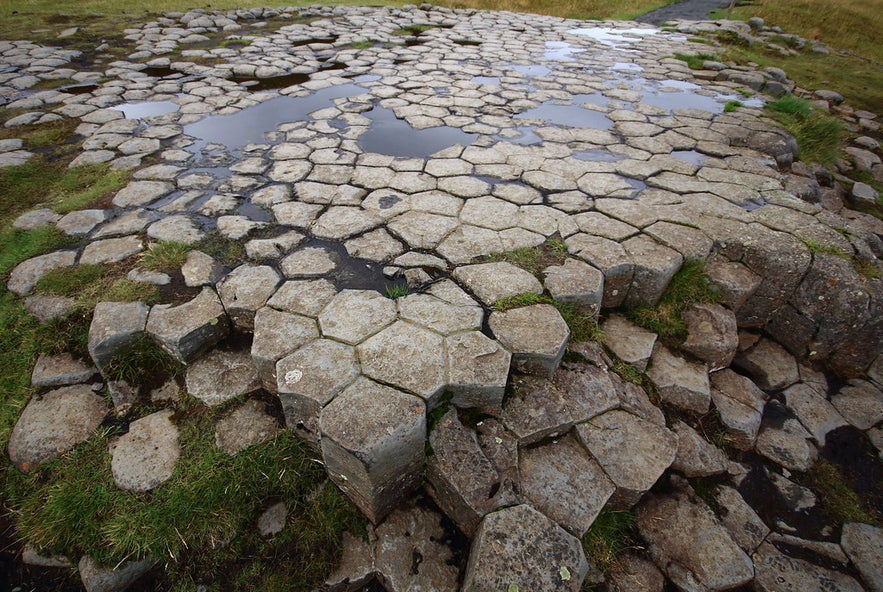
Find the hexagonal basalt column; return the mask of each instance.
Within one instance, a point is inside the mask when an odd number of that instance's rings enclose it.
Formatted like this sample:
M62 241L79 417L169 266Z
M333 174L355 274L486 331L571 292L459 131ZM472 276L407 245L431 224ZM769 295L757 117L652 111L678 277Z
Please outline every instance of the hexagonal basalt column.
M311 341L317 339L319 335L315 320L302 316L276 310L269 307L264 307L257 311L254 320L254 336L251 349L251 354L264 388L271 392L276 392L278 387L276 372L276 364L278 360Z
M368 290L343 290L332 299L319 316L319 324L324 336L341 341L351 345L356 345L393 322L396 317L396 307L394 301L384 297L376 291Z
M499 416L508 378L511 356L500 344L477 331L473 331L448 337L445 341L449 376L448 389L453 395L452 403L461 408L477 408L487 413Z
M254 317L257 310L263 307L276 290L276 286L280 283L281 277L272 267L265 266L241 265L221 281L218 287L219 296L228 314L236 327L240 330L250 332L254 330Z
M369 519L376 524L411 494L420 485L425 459L424 444L426 437L426 406L419 398L362 377L345 390L321 411L319 425L321 432L321 447L324 464L331 480L346 493Z
M441 336L405 321L400 320L356 347L364 374L418 395L424 399L430 409L434 407L446 384L444 340Z
M551 377L563 357L570 334L568 326L556 308L546 303L512 309L504 312L495 311L491 314L489 320L490 329L502 345L512 353L512 361L518 371L532 374L543 375Z
M283 407L287 426L301 437L313 444L317 444L319 437L319 417L321 409L358 376L359 368L354 349L350 346L334 341L323 339L318 339L307 344L277 362L276 369L278 394Z

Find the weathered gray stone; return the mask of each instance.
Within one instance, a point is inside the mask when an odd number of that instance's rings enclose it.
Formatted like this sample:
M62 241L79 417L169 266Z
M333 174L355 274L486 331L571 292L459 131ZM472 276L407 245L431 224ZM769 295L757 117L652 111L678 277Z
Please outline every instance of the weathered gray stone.
M325 339L319 339L305 345L279 361L276 366L277 388L286 418L286 425L301 437L314 444L318 444L319 434L318 422L320 410L359 375L359 367L354 349L341 343Z
M578 591L588 571L589 567L579 540L568 533L542 514L528 505L523 504L488 514L483 520L473 540L462 588L462 592L497 592L501 590L528 590L537 592Z
M61 218L61 215L48 208L40 208L38 209L29 211L17 217L13 223L13 227L20 230L26 231L54 224Z
M684 474L688 478L709 476L726 472L729 460L723 451L707 441L691 427L679 420L675 420L673 428L678 437L677 452L672 467Z
M522 492L538 510L578 537L583 536L614 492L616 488L599 465L573 436L567 436L559 440L521 450L519 458Z
M268 305L281 310L313 318L317 318L326 305L330 302L337 293L336 289L330 281L322 279L320 280L298 280L285 282L268 301Z
M98 209L91 209L74 211L64 215L57 223L56 227L69 235L80 235L88 233L107 218L107 211Z
M639 590L643 592L662 592L665 584L665 578L658 568L651 561L631 552L627 552L617 558L607 573L607 583L611 592L633 592Z
M288 510L285 502L280 501L266 509L258 518L257 525L259 535L265 538L277 535L284 529L288 515Z
M790 470L804 472L812 466L819 453L811 441L812 435L802 426L798 420L776 401L771 401L767 406L765 418L757 437L755 448L762 455Z
M97 372L96 368L73 357L69 352L56 355L49 355L40 353L31 376L31 384L36 387L49 387L70 385L85 382Z
M883 420L883 391L871 382L862 380L854 380L847 386L842 388L830 401L841 415L852 425L862 430L867 430Z
M186 262L182 266L181 271L187 286L192 287L207 286L216 284L224 275L224 270L223 266L210 256L200 251L188 251Z
M685 411L691 411L702 414L708 411L710 404L710 387L708 373L704 365L689 361L677 355L662 344L657 344L654 349L650 368L646 374L657 387L660 396L664 401Z
M454 278L468 287L478 298L481 302L490 307L498 300L505 297L525 293L542 294L543 288L539 281L530 273L507 262L496 262L458 267L454 271Z
M684 481L675 479L675 490L669 495L649 495L638 507L635 514L637 526L641 535L649 544L649 551L655 563L680 590L706 590L713 591L728 590L750 582L754 575L754 570L750 559L733 541L708 508Z
M637 236L627 240L621 244L634 263L632 281L625 300L625 306L655 306L658 302L674 275L680 268L683 262L683 256L676 251L660 244L646 236Z
M883 572L880 567L883 563L883 530L867 524L849 523L843 526L840 544L843 549L859 572L867 588L872 592L883 592Z
M718 516L721 522L735 542L747 553L753 553L771 531L740 494L737 490L725 485L720 485L713 489L712 494L715 501L720 509Z
M188 302L177 306L165 305L154 305L147 320L146 330L163 348L179 361L186 363L217 343L229 334L230 328L226 313L220 300L212 288L205 287L200 294Z
M174 410L166 409L149 415L130 423L128 432L110 444L111 470L117 487L125 490L144 492L152 490L170 478L180 454L180 448L178 442L178 427L170 420Z
M22 297L30 292L41 278L51 270L73 266L76 261L76 251L58 251L51 253L31 258L20 263L12 270L6 283L6 289Z
M115 568L101 567L91 556L85 556L78 562L78 571L86 592L122 592L130 586L154 566L154 561L149 559L136 562L125 562Z
M405 321L399 320L356 347L364 374L420 396L431 410L435 407L447 383L446 368L446 357L443 338L437 334Z
M447 353L448 383L447 388L453 394L451 403L460 408L476 408L493 415L499 415L508 379L511 356L500 344L476 330L447 337L445 341L445 349Z
M309 342L320 337L315 321L309 318L275 310L269 307L262 307L257 312L254 319L254 336L252 341L251 354L264 388L270 392L276 392L277 388L276 363L282 358Z
M551 376L562 359L570 334L568 326L556 308L547 304L537 304L501 312L493 311L489 319L489 326L497 340L512 353L512 364L520 372Z
M481 328L484 313L480 306L468 297L464 300L452 302L429 294L412 294L398 300L399 315L401 319L410 321L447 336L466 331L475 331Z
M324 336L341 341L350 345L357 345L389 325L396 319L396 309L395 302L372 290L343 290L332 299L318 317L318 322Z
M620 360L641 370L645 370L653 352L657 337L656 334L641 327L619 314L611 314L602 326L604 336L603 342Z
M426 437L426 406L420 399L361 377L338 396L322 410L319 421L323 461L330 478L343 492L347 494L372 523L378 523L413 492L420 482L425 461L424 444Z
M565 239L569 251L601 271L604 275L604 293L602 305L605 308L615 308L623 304L631 284L634 271L634 263L631 258L620 243L601 237L580 233Z
M250 447L269 441L283 430L275 418L266 413L264 405L261 401L252 399L247 401L227 416L218 421L215 433L215 439L216 445L230 455L234 455Z
M544 286L556 301L574 304L580 307L581 311L595 318L600 310L603 297L604 276L600 271L584 262L569 258L560 266L551 266L542 271L545 277Z
M174 190L175 186L171 183L163 181L133 181L118 192L113 199L113 205L120 207L143 206L151 203Z
M215 349L194 362L188 367L185 379L187 392L209 406L220 405L236 397L252 393L260 387L260 383L255 366L248 352Z
M286 278L305 277L313 277L326 275L336 268L337 264L331 254L323 248L307 247L298 250L284 258L281 263L281 269Z
M26 565L31 565L40 567L65 568L72 568L73 564L67 557L60 555L43 555L37 552L35 548L27 543L22 551L21 558L22 563Z
M830 590L838 592L862 592L862 586L849 576L819 566L800 559L790 557L781 553L771 543L763 543L753 556L756 573L755 588L761 592L801 592L809 590Z
M762 278L740 263L727 261L719 259L711 259L706 266L706 271L713 287L721 297L721 304L733 311L738 311L742 306L754 293L760 285Z
M830 431L848 424L831 404L813 385L806 383L802 383L791 386L784 391L786 403L794 412L800 422L813 436L819 446L824 446L826 436Z
M89 264L117 263L143 250L143 245L141 239L136 236L128 236L130 237L113 238L95 241L88 244L84 249L81 255L79 263L84 265Z
M203 239L205 235L203 231L199 229L189 217L182 215L173 215L161 219L155 222L148 227L147 234L150 238L161 241L168 241L182 243L190 245L198 242Z
M711 371L717 370L728 367L736 353L738 345L738 331L736 318L733 312L717 304L692 304L683 312L682 317L688 329L688 337L680 347L685 351L706 362Z
M24 298L24 307L27 312L43 323L56 319L65 317L72 312L75 304L75 300L69 297L50 295L31 295Z
M473 536L482 517L496 506L494 494L499 486L500 478L494 467L481 450L475 433L465 428L459 420L455 410L450 410L436 421L428 439L433 453L427 460L427 477L429 493L448 517L452 519L467 537Z
M135 343L144 333L147 320L148 310L146 306L139 302L124 303L116 302L99 302L95 308L89 331L88 348L91 357L98 368L102 369L115 357L125 351Z
M282 279L274 269L268 266L257 266L245 264L238 267L225 277L218 285L218 293L227 314L237 330L247 332L253 332L255 313L262 307L275 292L277 286Z
M754 445L761 422L766 396L751 380L738 374L728 368L711 374L711 396L721 421L730 434L732 445L742 450L750 450Z
M102 397L94 393L89 385L75 385L62 387L30 400L12 430L8 445L8 453L11 461L20 470L27 472L35 469L40 463L66 452L78 444L87 440L103 421L108 410Z
M616 486L616 490L609 503L619 508L629 508L638 502L643 494L650 489L663 473L672 463L678 450L678 439L676 435L664 427L650 423L622 410L612 410L577 426L577 433L584 444Z

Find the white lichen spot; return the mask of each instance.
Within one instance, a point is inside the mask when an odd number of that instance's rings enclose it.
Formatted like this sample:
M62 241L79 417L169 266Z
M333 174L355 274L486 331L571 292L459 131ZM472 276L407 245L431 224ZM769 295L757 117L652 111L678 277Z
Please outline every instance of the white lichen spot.
M292 385L297 383L303 378L303 372L299 370L295 369L289 371L285 373L284 378L286 385Z
M561 566L559 569L559 573L562 580L563 581L569 581L571 578L571 574L569 570L566 566Z

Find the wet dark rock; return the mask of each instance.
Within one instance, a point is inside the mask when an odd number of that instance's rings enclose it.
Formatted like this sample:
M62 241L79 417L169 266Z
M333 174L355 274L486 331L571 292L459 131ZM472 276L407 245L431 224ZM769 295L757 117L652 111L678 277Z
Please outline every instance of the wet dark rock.
M756 570L755 587L759 592L802 592L808 590L829 590L833 592L862 592L862 586L851 577L781 553L772 544L764 543L753 556L754 565Z

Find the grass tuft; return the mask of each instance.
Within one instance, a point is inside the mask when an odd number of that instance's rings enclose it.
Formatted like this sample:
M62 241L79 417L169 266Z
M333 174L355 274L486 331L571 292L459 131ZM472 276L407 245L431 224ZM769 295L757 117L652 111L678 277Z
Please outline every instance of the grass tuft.
M176 271L180 269L186 261L187 255L191 249L189 245L172 241L160 241L151 246L142 259L141 264L144 268L155 271Z
M614 563L617 557L625 551L636 546L637 532L634 515L630 511L624 510L613 510L605 508L600 513L582 540L582 545L586 556L595 567L603 573L607 572Z
M832 165L839 155L843 134L843 125L840 120L826 114L812 105L809 101L791 96L786 96L766 106L776 120L784 126L796 139L798 146L798 157L805 162L817 162L827 166Z
M407 283L395 283L393 284L387 284L385 287L385 294L387 298L391 299L395 299L406 296L409 292L409 288Z
M135 342L115 356L104 368L104 376L110 380L117 380L124 381L132 385L152 384L164 381L169 377L179 374L183 371L183 365L173 358L152 339L145 335L141 335Z
M552 300L549 296L532 293L522 293L501 298L496 301L493 306L495 311L504 312L512 309L544 303L551 304Z
M743 106L742 102L738 100L731 100L726 102L724 106L724 112L730 113L735 111L739 107Z
M864 505L858 494L845 482L836 465L827 459L820 458L807 473L808 478L814 489L820 496L825 509L838 524L856 522L877 525L881 525L881 517Z
M536 247L525 247L509 251L492 253L480 258L479 262L499 262L504 261L528 271L538 277L544 269L550 266L562 265L567 257L567 246L562 240L551 239Z
M694 54L675 53L674 57L679 60L686 62L691 69L700 70L704 68L704 61L715 61L718 59L715 55L706 53Z

